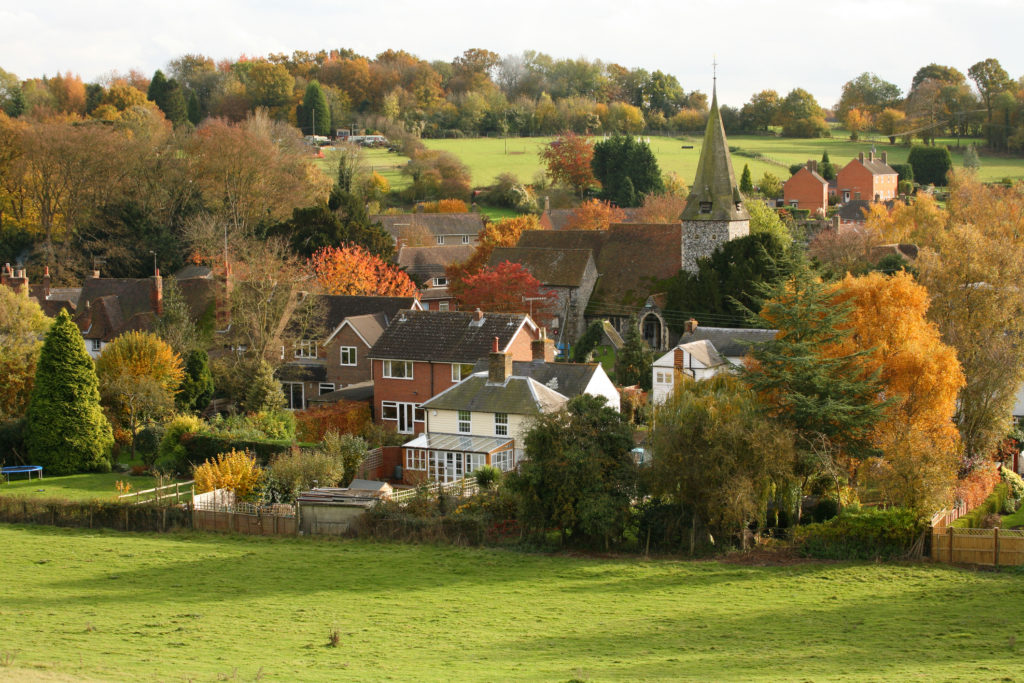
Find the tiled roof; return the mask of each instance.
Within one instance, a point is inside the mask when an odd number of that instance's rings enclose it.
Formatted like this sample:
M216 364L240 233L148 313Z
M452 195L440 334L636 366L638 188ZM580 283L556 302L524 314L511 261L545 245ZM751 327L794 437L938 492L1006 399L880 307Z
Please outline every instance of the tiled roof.
M126 322L141 313L153 314L152 295L154 284L152 278L87 278L84 283L79 299L75 321L84 332L91 326L94 331L89 333L89 338L112 339L125 329ZM96 336L97 324L106 326L102 336ZM99 299L105 300L100 311L95 310ZM137 326L132 329L149 329Z
M374 383L370 381L348 385L340 389L313 397L307 397L307 403L333 403L344 400L351 401L367 401L372 400L374 393Z
M310 295L312 305L319 308L322 315L322 328L326 332L325 337L331 336L346 319L354 316L383 314L385 326L398 311L419 305L415 297L359 296L327 295Z
M283 381L304 382L326 382L327 378L325 365L321 364L308 364L302 363L290 362L280 366L276 371L275 375L278 379Z
M554 209L546 211L544 215L546 216L551 230L565 230L568 224L576 212L577 208L571 208L567 209ZM622 222L635 222L640 212L640 208L620 208L624 215Z
M473 375L424 403L422 408L453 410L465 410L473 412L504 413L523 415L536 415L557 410L569 400L566 396L543 385L533 379L514 375L501 384L490 384L486 372Z
M550 389L570 398L583 394L599 366L595 363L573 363L530 361L513 361L513 376L530 378ZM476 365L474 372L486 372L488 368L488 360L480 360Z
M877 158L872 160L865 158L863 162L861 162L866 169L874 175L896 175L897 173L891 166Z
M365 341L371 346L378 340L383 331L387 326L387 321L384 313L376 313L357 316L350 316L346 320Z
M395 316L369 353L370 358L468 363L474 363L492 350L493 338L498 337L500 350L504 351L522 325L533 326L527 315L484 312L481 320L477 321L473 312L463 311L403 311Z
M581 285L592 257L590 249L556 249L512 247L508 248L494 248L487 266L493 267L505 261L520 264L543 285L576 287Z
M746 355L751 344L769 341L775 338L777 330L767 329L754 329L707 327L699 325L693 333L684 333L679 340L679 346L695 341L705 340L711 342L719 355L730 357L741 357Z
M865 222L865 212L869 210L871 204L868 200L860 199L854 199L839 207L838 214L841 220L848 221Z
M641 307L651 293L663 286L663 281L676 275L682 267L681 254L682 226L677 224L613 224L608 231L525 231L516 245L520 248L544 248L552 250L591 249L599 277L587 308L587 315L624 315L624 307Z
M401 247L396 260L398 265L406 270L410 275L422 280L444 275L446 266L468 260L472 255L475 249L474 245L438 245L418 247Z
M414 213L410 214L376 215L370 216L371 222L380 222L383 228L396 239L400 237L406 231L414 229L424 229L432 235L469 235L476 236L483 227L483 219L481 214L475 213Z

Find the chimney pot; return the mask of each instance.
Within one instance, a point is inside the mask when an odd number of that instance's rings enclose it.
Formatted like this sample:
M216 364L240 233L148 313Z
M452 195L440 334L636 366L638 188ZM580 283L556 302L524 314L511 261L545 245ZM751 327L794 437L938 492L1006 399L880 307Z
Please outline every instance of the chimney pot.
M864 161L864 154L865 153L861 152L858 155L858 159L862 164Z
M684 324L684 334L693 334L698 326L698 321L693 318L689 318Z
M478 321L482 320L483 316L481 309L477 308L476 308L473 315L473 320Z
M496 335L493 339L492 346L492 353L498 353L499 351L499 339Z
M542 333L541 338L531 341L531 357L533 361L549 363L554 361L554 341L548 338Z
M489 355L488 379L488 383L504 384L507 379L512 375L512 364L513 362L511 354L505 353L496 350ZM495 338L495 349L497 348L497 338Z

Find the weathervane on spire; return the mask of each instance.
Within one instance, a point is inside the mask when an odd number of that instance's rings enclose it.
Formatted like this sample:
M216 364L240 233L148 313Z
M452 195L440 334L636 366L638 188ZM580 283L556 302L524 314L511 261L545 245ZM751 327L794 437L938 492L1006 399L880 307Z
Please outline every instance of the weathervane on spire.
M713 79L714 85L717 85L717 61L716 56L713 55Z

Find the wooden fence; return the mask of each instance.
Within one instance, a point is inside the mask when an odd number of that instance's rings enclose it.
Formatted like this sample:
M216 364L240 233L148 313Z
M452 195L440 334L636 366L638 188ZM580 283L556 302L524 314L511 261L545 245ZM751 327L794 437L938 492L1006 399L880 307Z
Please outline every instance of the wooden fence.
M190 506L192 514L192 525L194 530L237 533L253 535L297 535L299 526L295 508L290 505L275 505L259 506L247 503L237 503L232 492L219 489L208 493L196 495Z
M1024 565L1024 531L1017 530L987 529L955 528L951 526L932 527L931 534L931 560L955 564L973 564L999 567Z
M427 489L427 495L435 499L439 493L461 497L472 495L478 492L479 488L475 479L462 478L451 482L441 484L437 483L430 484ZM419 494L420 488L411 488L394 492L390 495L391 500L398 502L405 502Z

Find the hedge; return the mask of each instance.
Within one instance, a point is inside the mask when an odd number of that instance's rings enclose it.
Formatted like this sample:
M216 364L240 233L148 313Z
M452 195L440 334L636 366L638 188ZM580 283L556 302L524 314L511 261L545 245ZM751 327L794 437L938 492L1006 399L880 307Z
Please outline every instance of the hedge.
M952 168L952 159L947 147L932 147L916 145L911 148L907 162L913 169L914 180L921 185L945 186L947 184L946 175Z
M304 448L313 448L319 444L308 442L293 442L289 440L273 440L239 439L204 433L187 433L182 436L181 443L186 453L184 461L177 464L181 471L185 471L192 465L198 465L208 460L214 459L217 455L233 450L245 450L252 453L259 464L266 465L275 454L290 451L293 447Z
M138 505L133 502L107 501L71 501L55 499L45 500L0 496L0 521L10 523L27 523L68 527L105 528L123 531L154 531L158 532L192 528L192 513L185 508L172 506Z
M802 555L822 559L901 559L910 555L914 546L925 531L926 523L913 509L892 508L883 510L871 510L842 513L830 521L793 528L793 545Z

